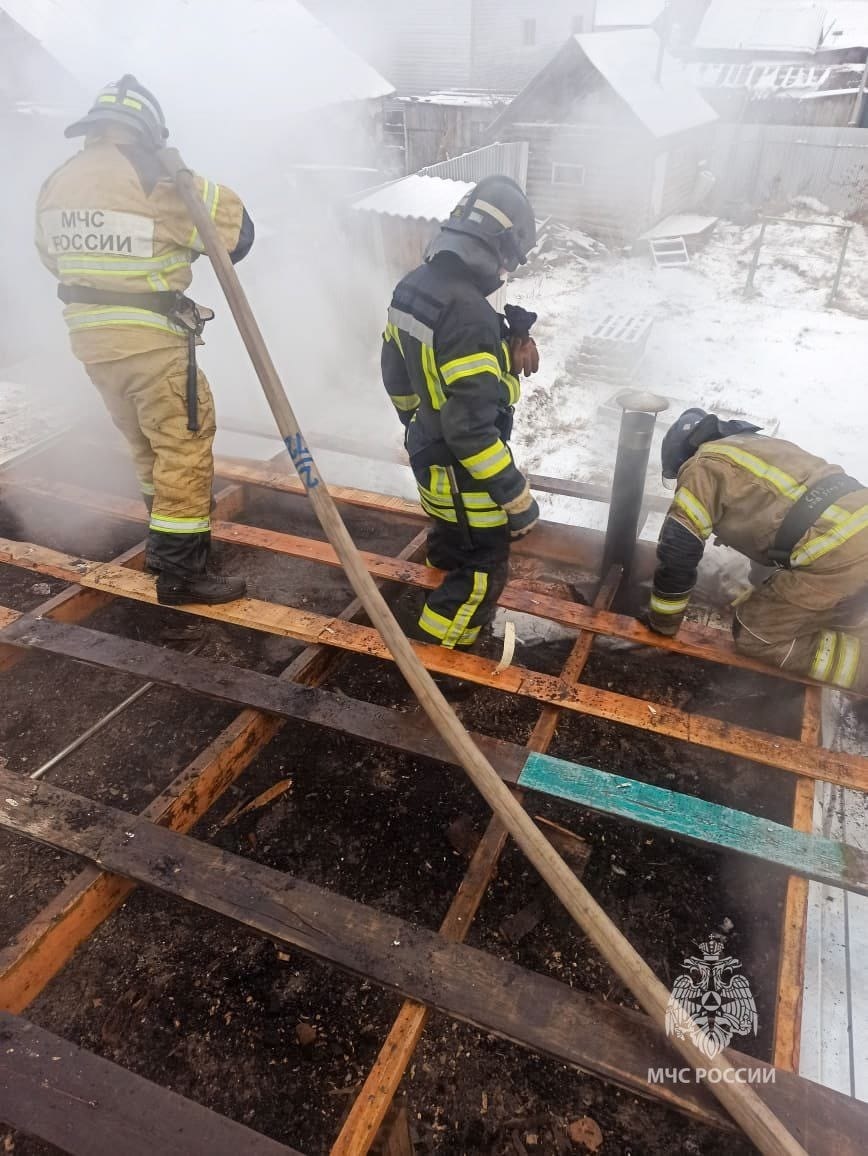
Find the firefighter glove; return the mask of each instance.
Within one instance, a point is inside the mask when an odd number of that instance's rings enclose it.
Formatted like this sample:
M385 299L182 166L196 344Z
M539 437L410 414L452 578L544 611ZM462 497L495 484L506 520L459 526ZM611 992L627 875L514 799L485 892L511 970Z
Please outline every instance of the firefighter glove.
M529 336L531 329L538 319L538 314L528 311L520 307L507 304L504 308L504 313L509 331L509 338L525 338Z
M512 373L518 378L523 373L526 378L538 371L540 362L539 353L534 339L530 337L519 338L511 337L509 343L511 366Z
M533 529L539 520L540 512L537 502L531 494L529 486L526 482L523 490L517 497L508 502L504 503L503 508L507 514L510 534L512 541L525 537Z

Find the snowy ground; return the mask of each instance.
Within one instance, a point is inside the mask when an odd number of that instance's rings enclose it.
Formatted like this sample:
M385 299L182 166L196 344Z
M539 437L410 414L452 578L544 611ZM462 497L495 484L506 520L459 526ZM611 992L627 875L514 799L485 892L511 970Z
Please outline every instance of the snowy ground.
M511 286L511 296L541 315L535 331L542 352L543 370L531 383L518 414L516 446L525 464L534 471L570 478L607 479L611 474L613 437L597 411L616 390L575 379L575 362L583 338L609 314L647 314L655 323L636 385L688 404L743 413L765 424L779 419L781 434L857 473L868 473L864 443L868 422L862 378L868 326L857 313L868 315L868 239L861 225L854 226L838 304L849 310L825 308L839 253L836 230L769 225L752 299L745 299L742 292L759 228L720 223L707 247L695 255L688 268L655 269L647 257L610 259L581 266L567 262L546 271L531 272Z

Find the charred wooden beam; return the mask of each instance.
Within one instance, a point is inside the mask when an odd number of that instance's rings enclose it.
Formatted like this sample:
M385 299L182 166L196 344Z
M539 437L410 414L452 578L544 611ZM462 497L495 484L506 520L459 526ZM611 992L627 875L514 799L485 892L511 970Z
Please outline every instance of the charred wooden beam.
M331 1149L331 1156L362 1156L369 1151L382 1125L428 1020L429 1012L424 1004L409 1000L403 1004L369 1073L351 1108ZM472 856L470 865L440 927L440 935L451 942L464 942L493 877L507 842L508 833L497 817L493 816ZM545 753L551 744L561 712L556 707L546 706L538 718L527 745L529 752ZM576 642L561 672L561 676L569 685L579 682L591 652L595 636L584 632ZM622 573L616 566L605 578L595 600L596 607L607 608L615 596ZM523 801L523 791L517 795Z
M0 1008L15 1012L23 1010L63 968L80 945L124 902L135 886L128 881L88 866L20 931L11 943L0 952ZM189 831L261 752L285 724L278 716L248 708L241 712L145 809L144 816L178 831ZM347 656L347 652L321 645L311 645L290 663L279 678L309 686L321 685ZM425 534L416 535L400 556L413 559L424 549ZM341 620L354 620L362 614L359 600L353 600L340 615Z
M515 666L499 672L494 662L469 654L459 654L434 646L415 642L416 652L429 670L531 698L562 708L634 727L849 788L868 790L868 761L860 757L821 749L816 752L795 741L598 688L566 685L562 679ZM323 643L389 661L391 656L376 631L310 612L246 597L224 606L183 606L177 610L310 643ZM31 544L0 539L0 559L37 572L77 580L81 585L151 604L156 602L154 579L111 564L84 560Z
M0 1121L74 1156L220 1156L299 1156L300 1153L85 1050L21 1018L0 1011Z
M649 630L632 617L584 605L529 588L518 579L507 584L498 602L501 607L547 619L569 628L619 638L625 641L793 682L817 686L810 679L791 671L778 669L737 652L730 636L721 630L690 624L683 626L675 638L667 638ZM327 542L217 519L212 523L212 534L215 539L246 547L266 549L274 553L335 567L340 565L333 548ZM139 501L114 497L70 485L29 479L25 485L28 492L102 511L114 517L137 521L145 519L144 507ZM362 556L370 573L376 577L433 590L443 581L443 572L430 567L363 551ZM401 499L384 499L384 513L392 509L390 504Z
M813 879L868 895L868 855L858 849L739 811L542 753L556 722L556 707L543 713L528 748L475 733L473 737L506 782L700 842L753 856ZM292 684L274 676L79 627L23 617L0 633L0 639L141 677L220 700L246 704L268 714L322 726L413 755L453 764L453 755L427 720L329 692ZM591 640L586 639L576 657L585 656ZM459 924L471 913L463 910Z
M50 785L0 770L0 827L86 859L105 869L229 919L253 932L301 950L468 1023L647 1096L651 1094L704 1121L732 1127L701 1084L649 1084L648 1068L672 1067L674 1054L657 1028L642 1015L574 991L563 984L461 944L447 944L442 937L318 887ZM727 1056L735 1068L755 1068L761 1074L755 1090L813 1156L862 1156L868 1125L868 1105L779 1070L771 1082L771 1069L755 1059L730 1051Z

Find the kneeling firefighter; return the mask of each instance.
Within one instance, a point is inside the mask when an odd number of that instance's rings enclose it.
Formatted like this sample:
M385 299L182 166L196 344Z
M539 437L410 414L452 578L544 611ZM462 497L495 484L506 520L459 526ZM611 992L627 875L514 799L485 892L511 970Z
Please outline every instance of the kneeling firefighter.
M157 154L169 134L157 99L130 74L101 90L88 114L65 130L67 137L85 136L84 148L46 179L38 198L36 243L43 263L57 278L73 353L84 364L115 425L127 439L150 518L145 564L157 574L157 592L160 603L223 603L243 596L246 586L242 579L208 573L215 410L208 382L195 363L204 323L214 315L184 295L192 279L191 263L205 248L172 181L164 172ZM235 192L198 176L195 183L234 262L246 255L253 242L254 226Z
M687 608L706 540L712 535L762 566L775 568L770 578L736 603L733 630L736 648L744 654L845 689L868 691L868 489L840 469L784 440L759 436L759 427L743 421L724 421L699 409L689 409L667 431L662 450L664 480L677 481L675 496L662 528L648 624L660 634L675 635Z
M475 642L482 627L490 622L507 577L510 540L526 535L539 519L539 509L509 450L513 410L520 393L519 376L537 371L539 360L530 331L537 315L507 305L504 319L485 298L501 286L503 276L525 262L537 236L532 209L520 187L507 177L486 177L462 200L430 246L424 263L398 283L389 308L381 359L383 381L406 431L405 442L424 508L434 521L428 537L428 564L449 572L440 587L427 597L418 625L422 637L448 648L467 648Z

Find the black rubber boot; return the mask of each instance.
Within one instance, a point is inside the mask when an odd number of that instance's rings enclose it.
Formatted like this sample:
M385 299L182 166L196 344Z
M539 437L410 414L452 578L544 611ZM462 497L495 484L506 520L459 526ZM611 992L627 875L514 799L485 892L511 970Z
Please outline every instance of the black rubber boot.
M218 576L207 572L195 576L181 577L160 571L156 585L158 602L165 605L199 604L214 605L228 603L244 597L246 591L246 583L242 578Z

